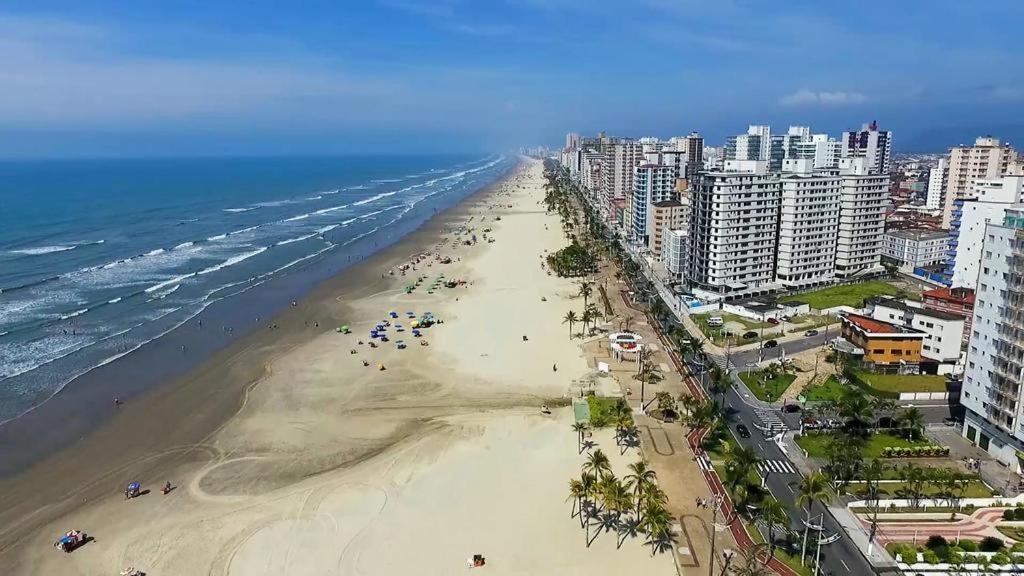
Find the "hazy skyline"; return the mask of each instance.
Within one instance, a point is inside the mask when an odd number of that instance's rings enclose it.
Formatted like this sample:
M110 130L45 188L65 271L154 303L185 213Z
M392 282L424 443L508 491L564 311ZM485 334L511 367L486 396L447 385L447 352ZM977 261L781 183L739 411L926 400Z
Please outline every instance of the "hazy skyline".
M566 131L664 137L699 130L713 146L752 123L768 123L780 130L794 122L834 134L872 120L895 133L896 151L940 150L986 132L1009 140L1024 139L1024 87L1014 29L1024 14L1024 4L1004 0L975 4L944 1L891 3L876 1L850 3L647 0L638 2L546 0L384 0L344 4L316 0L297 6L259 0L245 3L177 2L172 7L110 2L31 2L15 0L0 8L0 156L109 156L479 151L534 144L559 144Z

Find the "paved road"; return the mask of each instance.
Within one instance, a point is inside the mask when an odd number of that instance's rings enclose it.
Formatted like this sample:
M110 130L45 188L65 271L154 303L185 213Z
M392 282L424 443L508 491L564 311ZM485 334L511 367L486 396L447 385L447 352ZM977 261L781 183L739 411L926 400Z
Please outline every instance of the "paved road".
M817 336L809 337L803 337L797 340L779 343L777 347L764 350L763 360L774 360L780 358L784 350L786 355L791 355L824 345L826 338L834 338L838 335L836 327L831 327L827 336L822 328ZM731 354L730 363L738 369L742 369L749 364L759 362L762 358L759 350L755 349Z
M756 426L764 426L758 412L763 412L763 408L749 405L741 398L739 389L731 389L725 396L725 404L728 414L729 427L734 431L737 424L744 423L751 430L751 438L735 438L744 447L754 449L760 458L773 464L775 470L767 475L766 486L777 499L785 504L790 513L793 529L802 530L803 512L795 505L796 485L802 477L793 467L780 464L790 461L774 442L765 440ZM825 532L830 533L840 533L840 539L832 544L824 545L821 552L823 570L828 574L839 576L850 574L864 575L873 572L872 568L853 542L840 527L830 513L826 513L824 520ZM813 512L820 514L824 508L818 503ZM718 400L722 398L721 394L713 396Z

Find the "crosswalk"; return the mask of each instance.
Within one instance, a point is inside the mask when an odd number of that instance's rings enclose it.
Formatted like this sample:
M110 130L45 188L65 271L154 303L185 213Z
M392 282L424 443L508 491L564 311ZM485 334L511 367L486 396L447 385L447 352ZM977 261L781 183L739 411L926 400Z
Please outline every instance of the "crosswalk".
M786 430L787 426L782 420L777 411L759 408L754 410L755 413L763 424L769 431L776 432Z
M709 471L713 470L713 466L706 456L701 456L697 458L698 465L702 469L700 470Z
M787 460L765 460L757 465L758 471L764 475L766 472L782 474L797 474L798 472L794 466Z

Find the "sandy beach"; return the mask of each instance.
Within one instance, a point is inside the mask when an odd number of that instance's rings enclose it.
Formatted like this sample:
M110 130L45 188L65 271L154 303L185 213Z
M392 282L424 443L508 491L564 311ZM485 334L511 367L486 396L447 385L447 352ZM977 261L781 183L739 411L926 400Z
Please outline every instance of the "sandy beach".
M349 274L347 282L330 282L273 321L281 326L246 339L176 385L155 392L72 449L0 484L0 563L9 574L116 574L129 564L149 574L447 574L465 571L467 558L482 553L488 564L480 570L496 574L674 574L671 554L652 555L642 538L627 538L619 550L615 533L600 534L588 549L578 519L572 518L567 486L581 465L569 408L540 409L568 396L572 382L591 374L576 340L570 340L561 317L577 303L575 282L548 274L540 265L545 252L564 245L558 217L544 213L542 163L529 159L502 181ZM592 440L606 451L618 476L640 455L634 447L620 455L610 430L597 430ZM73 527L96 538L69 555L54 551L52 541ZM406 311L442 320L414 338ZM369 346L368 330L387 319L390 342ZM140 480L149 493L126 502L120 490L127 481ZM427 292L438 276L463 283ZM142 437L119 448L118 439L133 429ZM421 275L426 279L410 294L404 289ZM165 480L176 486L167 496L159 492ZM334 330L345 323L351 334Z

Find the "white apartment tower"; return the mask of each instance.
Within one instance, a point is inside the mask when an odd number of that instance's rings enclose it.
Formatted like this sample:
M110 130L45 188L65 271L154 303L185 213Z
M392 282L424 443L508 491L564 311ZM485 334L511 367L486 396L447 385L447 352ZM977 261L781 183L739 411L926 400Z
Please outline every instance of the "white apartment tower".
M851 278L884 270L880 264L882 250L885 218L885 207L888 200L888 173L879 174L870 169L867 157L845 158L840 161L840 174L841 186L835 273L837 278Z
M813 159L788 159L784 161L781 178L781 197L779 215L777 262L775 273L776 282L784 286L794 288L810 286L831 281L834 277L838 225L840 218L840 200L841 180L836 170L813 172Z
M950 150L942 207L943 211L942 228L949 228L953 217L954 207L957 201L965 199L973 189L976 181L983 179L995 179L1005 174L1008 166L1016 157L1016 151L1007 144L1003 144L996 138L986 136L977 138L973 146L958 146Z
M631 227L628 237L635 243L646 245L649 237L653 232L650 226L649 218L653 204L669 201L674 199L675 173L673 167L654 163L644 163L634 169L633 189L631 203Z
M1008 210L1018 203L1024 201L1024 176L1011 175L989 180L978 180L974 182L973 189L958 204L956 220L956 236L950 239L948 252L952 266L952 286L976 289L979 275L979 268L983 260L985 233L987 224L1002 222Z
M774 256L778 222L780 183L778 175L766 173L766 162L759 161L740 164L745 171L721 171L702 174L691 189L692 212L690 234L690 258L687 277L691 284L705 290L720 294L755 293L771 285L774 278Z
M1007 211L1002 222L988 223L984 234L983 251L970 338L968 347L961 402L967 409L964 421L963 435L970 441L991 454L1018 473L1022 471L1021 455L1024 451L1024 413L1021 397L1024 380L1024 205L1017 205Z
M930 210L938 210L943 208L945 189L948 176L948 162L945 158L939 160L937 166L930 169L929 174L926 201L926 207Z
M769 126L763 125L750 125L746 134L729 137L726 144L725 159L730 160L754 160L769 161L771 157L771 131Z
M873 120L870 124L866 124L858 131L843 132L841 158L865 158L867 162L867 170L872 173L889 175L892 141L891 133L887 131L879 131L876 124Z

